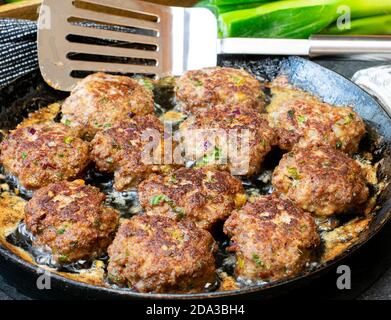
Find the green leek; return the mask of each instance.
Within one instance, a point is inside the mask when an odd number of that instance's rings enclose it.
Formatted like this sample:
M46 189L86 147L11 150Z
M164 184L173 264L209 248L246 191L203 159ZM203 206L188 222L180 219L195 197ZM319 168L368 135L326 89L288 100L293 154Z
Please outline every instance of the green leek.
M210 0L208 2L217 6L238 5L236 4L247 4L263 2L269 2L274 0L271 0L233 0Z
M340 0L290 0L274 2L262 5L256 8L229 12L223 14L219 16L219 26L222 37L248 37L271 38L307 38L313 34L318 33L337 19L338 14L336 9Z
M352 21L349 29L340 29L335 25L331 27L325 29L321 34L332 35L391 35L391 15L384 15L382 16L378 16L366 18L357 19Z
M270 38L307 38L320 32L344 15L348 18L347 11L343 6L350 7L351 19L381 15L391 14L391 0L285 0L262 4L259 7L222 13L218 17L220 33L222 37L247 37ZM361 29L364 34L370 34L372 27L368 26L368 31Z
M195 6L197 7L201 7L209 9L212 12L218 17L220 15L227 12L236 11L246 9L259 7L260 5L265 4L265 1L259 0L257 2L253 2L247 3L242 1L239 3L224 5L219 5L215 4L210 0L205 0L198 2Z
M344 5L349 7L351 11L351 17L354 18L368 17L372 16L381 15L391 14L391 0L339 0L339 7Z

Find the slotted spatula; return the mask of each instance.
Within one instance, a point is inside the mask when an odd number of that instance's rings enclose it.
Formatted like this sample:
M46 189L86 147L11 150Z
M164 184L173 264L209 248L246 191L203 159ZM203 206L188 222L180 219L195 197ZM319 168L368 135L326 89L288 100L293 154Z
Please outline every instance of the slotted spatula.
M218 54L299 55L305 56L336 55L357 55L370 54L370 58L391 59L391 37L320 37L304 40L230 38L217 40L217 24L215 16L208 9L171 7L134 0L44 0L40 13L39 23L38 44L40 70L46 82L57 89L69 92L79 79L80 74L100 71L114 73L139 74L159 76L170 75L179 75L188 70L216 66Z

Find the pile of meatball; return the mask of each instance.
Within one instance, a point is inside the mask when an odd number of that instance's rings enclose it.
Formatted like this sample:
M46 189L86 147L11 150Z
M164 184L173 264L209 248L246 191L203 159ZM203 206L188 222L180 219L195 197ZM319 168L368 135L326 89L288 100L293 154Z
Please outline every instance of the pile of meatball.
M314 258L321 243L314 217L331 217L360 207L369 199L367 183L359 165L351 157L365 133L365 124L352 108L331 106L304 94L288 94L289 87L281 85L267 108L261 82L244 70L217 67L188 72L176 81L176 108L187 117L179 126L179 131L197 129L249 130L249 169L242 175L249 178L261 173L264 160L274 147L286 151L272 176L273 193L266 195L246 195L240 176L230 174L237 163L229 157L224 165L203 161L216 154L216 148L206 148L201 161L192 166L145 163L141 155L147 143L141 136L145 130L152 129L163 134L156 152L164 152L163 122L155 115L153 92L146 82L131 78L100 73L91 75L80 81L62 105L62 123L48 122L16 127L2 142L0 159L5 171L17 178L20 185L35 192L25 207L25 222L34 237L33 246L48 248L58 265L67 265L82 259L91 260L108 252L109 260L107 271L108 281L121 287L127 287L140 292L200 293L216 283L215 254L218 247L213 237L218 227L224 224L223 231L231 240L226 250L236 256L235 278L250 281L277 281L300 274ZM104 204L105 196L98 188L84 184L83 175L87 165L94 165L98 171L114 174L114 188L120 192L136 188L143 212L128 219L122 218L117 210ZM185 139L184 144L188 149L197 148Z

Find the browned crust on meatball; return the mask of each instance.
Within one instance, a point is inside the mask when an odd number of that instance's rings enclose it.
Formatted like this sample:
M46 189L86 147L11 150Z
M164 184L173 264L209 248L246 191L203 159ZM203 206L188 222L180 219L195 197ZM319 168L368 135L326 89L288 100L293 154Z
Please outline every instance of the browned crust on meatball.
M54 103L44 107L40 108L37 110L28 114L28 115L23 121L18 124L17 128L26 127L30 127L40 123L48 122L52 121L56 118L59 113L61 108L61 104L59 103Z
M176 98L182 112L189 113L197 113L218 105L247 107L254 110L262 111L265 104L265 96L262 90L261 83L254 77L246 71L242 69L216 67L214 68L206 68L201 70L189 71L179 78L176 83Z
M277 191L283 193L300 207L305 210L321 216L328 216L346 211L361 206L368 198L369 193L367 185L361 169L358 163L343 153L331 147L325 146L312 146L306 149L296 148L291 152L284 155L280 163L273 173L272 183Z
M128 117L128 113L139 115L153 114L154 110L154 104L152 91L141 85L137 80L123 76L117 76L101 73L97 73L89 76L80 81L72 91L70 96L65 100L62 106L63 122L68 124L78 129L82 134L92 138L96 132L115 125L122 120Z
M112 242L119 220L119 212L102 204L105 196L99 189L85 184L81 179L70 182L63 181L49 185L36 191L33 197L25 206L25 219L27 227L35 237L33 245L37 247L46 246L50 248L54 260L61 264L67 264L82 259L89 259L97 257L105 252L108 246Z
M350 107L337 107L321 102L318 98L284 83L277 82L272 88L273 99L267 108L269 125L276 130L279 140L279 146L284 150L290 150L296 145L304 148L311 144L328 145L350 154L358 151L359 143L366 132L365 124L358 114Z
M240 210L234 211L224 225L224 232L231 237L231 245L228 250L236 253L237 260L235 273L238 277L251 280L275 281L296 275L302 272L307 262L310 262L315 249L320 243L320 239L315 222L311 215L296 207L291 201L280 198L276 195L254 197Z
M207 283L213 283L215 279L215 262L214 257L215 243L209 232L197 228L193 223L185 221L179 223L169 217L140 215L132 218L121 225L113 243L109 248L110 261L108 267L108 276L115 283L122 286L126 286L140 292L175 293L188 293L201 292Z
M135 186L150 174L154 172L162 172L168 168L162 164L158 164L159 161L163 163L164 149L164 129L162 124L156 116L152 115L136 116L126 121L123 121L114 127L98 133L91 143L92 147L91 156L99 170L109 172L115 172L115 189L121 191ZM143 153L150 142L141 135L152 130L160 136L160 143L156 148L156 163L145 163L143 157Z
M216 222L225 220L235 208L238 202L244 195L244 190L240 181L226 172L221 172L213 169L203 168L194 169L188 168L181 168L171 173L164 175L153 175L139 185L138 192L140 203L149 215L165 215L180 220L184 218L193 221L199 227L205 229L211 229Z
M252 110L245 108L239 108L223 107L213 110L209 110L196 116L191 116L181 124L180 129L183 139L182 144L186 152L186 157L190 160L200 160L199 156L204 157L198 165L218 165L219 169L230 170L232 174L237 175L250 176L259 172L265 157L270 151L272 147L276 143L275 134L261 114ZM248 132L248 152L244 152L239 147L239 151L236 155L230 152L231 140L218 139L214 140L213 136L218 135L219 130L223 131L227 137L238 135L238 139L233 139L237 144L237 146L246 146L246 132ZM213 159L216 148L229 157L223 161L220 159ZM198 130L207 130L208 134L204 137L197 138L195 142L194 140Z
M89 162L89 144L77 137L75 131L67 126L62 124L51 122L45 123L35 124L31 126L21 127L13 131L1 144L1 154L0 159L6 171L17 177L19 181L25 188L34 189L44 186L50 183L75 178L86 167Z

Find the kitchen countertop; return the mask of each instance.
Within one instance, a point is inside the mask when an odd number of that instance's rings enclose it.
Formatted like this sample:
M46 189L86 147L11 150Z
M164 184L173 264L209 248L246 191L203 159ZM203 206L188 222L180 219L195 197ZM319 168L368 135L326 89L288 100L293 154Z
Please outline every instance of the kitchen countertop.
M293 299L312 299L316 298L335 299L362 299L366 300L379 299L391 299L391 250L389 250L391 242L391 223L388 223L379 234L344 263L350 267L352 271L352 289L342 291L337 289L336 284L337 275L335 269L330 270L327 274L302 287L282 296L282 298ZM25 299L49 299L55 297L52 292L47 293L35 289L21 278L4 268L4 261L1 257L0 262L0 300ZM366 61L346 61L326 60L322 59L316 61L324 66L337 72L349 78L358 70L374 66L385 64L377 61L370 62Z

